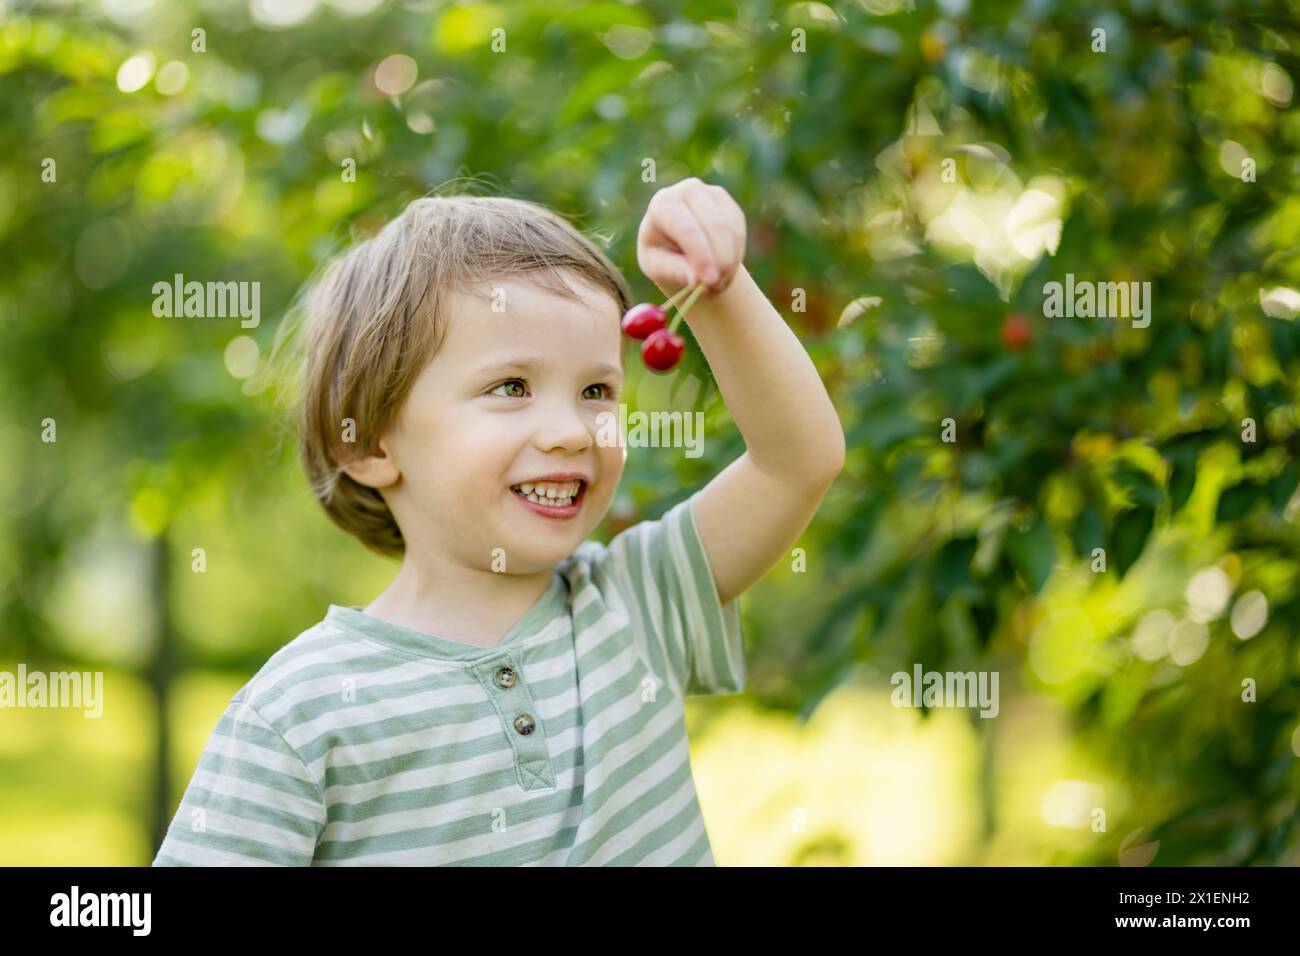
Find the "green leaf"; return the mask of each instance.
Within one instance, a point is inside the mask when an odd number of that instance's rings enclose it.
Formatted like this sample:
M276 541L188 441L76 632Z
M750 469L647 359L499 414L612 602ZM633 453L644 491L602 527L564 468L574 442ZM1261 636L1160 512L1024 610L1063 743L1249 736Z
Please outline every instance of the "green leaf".
M1112 565L1122 577L1141 555L1154 523L1154 508L1143 505L1120 514L1113 530L1110 552Z
M1243 517L1261 494L1261 486L1251 481L1243 481L1224 490L1219 498L1216 510L1216 523L1221 524L1226 522L1235 521Z
M1268 486L1271 508L1274 515L1280 515L1293 495L1300 481L1300 464L1293 460L1286 465L1283 471L1269 482Z
M1006 550L1014 565L1025 579L1033 593L1038 593L1050 577L1055 564L1056 550L1051 527L1039 517L1026 531L1014 531L1008 532Z
M1090 503L1083 507L1074 522L1071 532L1075 555L1090 559L1093 549L1105 547L1105 536L1106 532L1100 512L1094 504Z
M1136 503L1156 508L1162 504L1163 494L1149 473L1127 462L1120 462L1114 469L1111 476L1116 485L1125 490Z
M956 590L971 582L970 563L979 543L975 537L962 537L948 540L939 551L934 560L933 590L935 602L941 605Z
M1175 462L1170 476L1168 493L1173 512L1177 512L1186 504L1194 487L1196 475L1196 459L1190 456L1190 460L1180 460Z

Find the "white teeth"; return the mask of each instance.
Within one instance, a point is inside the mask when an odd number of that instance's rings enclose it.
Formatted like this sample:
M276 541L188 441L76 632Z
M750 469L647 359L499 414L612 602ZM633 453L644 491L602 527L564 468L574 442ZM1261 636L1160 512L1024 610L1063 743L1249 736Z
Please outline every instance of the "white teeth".
M571 496L567 496L562 498L546 497L540 497L535 494L529 494L525 496L531 501L547 506L556 507L563 507L572 504L575 499Z
M575 498L582 484L577 481L567 481L565 482L526 482L516 486L525 496L534 494L540 497L550 499Z

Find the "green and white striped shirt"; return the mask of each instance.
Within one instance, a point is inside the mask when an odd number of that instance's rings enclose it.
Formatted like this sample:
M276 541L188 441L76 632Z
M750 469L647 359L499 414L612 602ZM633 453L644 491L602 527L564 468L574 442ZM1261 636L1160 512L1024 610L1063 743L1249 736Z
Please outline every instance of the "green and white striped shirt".
M550 587L496 647L473 646L384 622L355 608L331 605L324 619L282 648L231 700L209 740L153 865L714 865L690 770L683 697L744 691L744 656L738 600L721 604L694 520L692 498L676 504L660 520L644 521L617 534L607 547L589 539L555 569Z

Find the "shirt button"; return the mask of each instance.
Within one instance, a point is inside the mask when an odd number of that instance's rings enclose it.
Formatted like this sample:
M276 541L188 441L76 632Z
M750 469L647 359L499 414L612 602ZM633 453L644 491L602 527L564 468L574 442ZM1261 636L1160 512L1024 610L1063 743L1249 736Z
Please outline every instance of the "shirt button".
M534 719L528 714L521 714L514 720L514 726L517 732L522 735L528 735L532 733L535 727Z
M511 667L503 666L496 671L495 678L496 682L499 687L504 689L508 689L514 686L516 682L516 673Z

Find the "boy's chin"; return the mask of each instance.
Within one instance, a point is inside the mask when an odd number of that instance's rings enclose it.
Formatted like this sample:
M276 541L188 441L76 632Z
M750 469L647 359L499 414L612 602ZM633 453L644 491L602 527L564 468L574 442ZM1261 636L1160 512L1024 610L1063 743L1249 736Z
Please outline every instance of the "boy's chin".
M503 564L510 573L532 573L553 568L557 564L571 556L581 540L581 529L576 523L564 528L552 530L549 534L544 531L526 537L518 529L514 529L506 544L501 547L504 552L503 560L496 562L496 566Z

